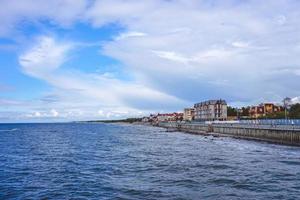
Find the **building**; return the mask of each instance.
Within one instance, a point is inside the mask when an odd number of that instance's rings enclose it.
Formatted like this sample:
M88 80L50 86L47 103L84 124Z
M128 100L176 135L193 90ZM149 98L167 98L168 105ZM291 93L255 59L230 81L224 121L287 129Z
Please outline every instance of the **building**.
M186 121L190 121L194 120L195 109L193 108L185 108L184 111L183 116L183 120Z
M251 118L261 118L267 116L269 114L273 114L275 113L284 111L284 108L282 106L278 106L272 103L263 103L256 106L254 106L250 107L250 109L249 114Z
M150 122L150 117L143 117L142 120L142 122L146 123Z
M265 116L265 111L264 106L260 106L260 105L258 106L254 106L250 107L249 114L251 118L260 118L264 116Z
M173 115L169 113L167 113L159 114L161 113L157 114L157 118L158 122L162 122L173 121L171 120L173 117Z
M195 112L194 116L195 120L202 121L222 120L226 120L227 118L227 104L225 100L219 99L221 100L211 100L198 103L197 102L194 106Z
M179 113L173 112L175 113L159 113L156 115L151 115L152 119L152 122L156 123L163 122L171 122L182 121L183 119L183 113Z

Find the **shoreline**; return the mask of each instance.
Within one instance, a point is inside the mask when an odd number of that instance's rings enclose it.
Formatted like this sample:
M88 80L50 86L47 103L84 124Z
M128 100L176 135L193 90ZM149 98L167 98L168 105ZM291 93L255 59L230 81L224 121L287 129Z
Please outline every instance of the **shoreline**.
M132 125L140 125L158 127L166 129L166 132L180 132L188 134L207 136L218 137L230 137L235 139L239 139L255 141L260 142L265 142L273 144L286 145L291 146L300 147L300 130L279 130L265 129L256 127L251 129L243 127L235 128L237 127L215 127L215 129L221 129L219 130L226 129L222 132L224 133L213 130L209 125L196 125L192 125L185 127L181 127L184 125L174 126L174 123L167 123L155 125L148 123L137 123L139 124L132 123ZM171 124L173 126L167 126Z
M278 141L274 140L270 140L266 139L256 138L244 136L237 136L225 134L213 132L214 133L198 132L197 133L190 131L186 131L178 130L176 131L165 131L168 132L178 132L186 134L196 135L203 136L208 137L206 136L211 136L215 138L231 138L239 140L246 140L250 141L263 142L271 144L282 145L287 146L300 147L300 144L288 143L282 143ZM161 128L163 128L162 126ZM167 129L166 127L165 129Z
M182 128L182 124L174 123L166 123L154 125L150 123L140 122L106 122L107 124L126 125L132 125L149 126L154 127L163 128L168 132L179 132L187 134L206 136L219 137L228 137L236 139L253 141L271 143L269 144L285 145L289 146L300 147L300 130L293 130L293 134L297 134L298 141L289 140L289 139L294 137L291 137L283 138L285 137L275 137L271 138L265 137L269 134L268 133L263 131L275 131L274 130L256 127L253 127L252 130L265 132L263 134L263 137L260 137L250 136L245 133L245 134L238 133L238 134L234 133L224 132L224 133L211 130L208 129L210 129L209 125L201 124L203 125L198 125L186 124L187 126L191 125L195 127L200 126L202 126L202 130L195 128ZM249 130L249 127L248 129L244 127L240 127L237 129L242 130ZM225 127L228 129L234 129L237 127ZM90 123L104 123L102 122L87 122ZM284 132L285 130L277 130L280 135L280 131Z

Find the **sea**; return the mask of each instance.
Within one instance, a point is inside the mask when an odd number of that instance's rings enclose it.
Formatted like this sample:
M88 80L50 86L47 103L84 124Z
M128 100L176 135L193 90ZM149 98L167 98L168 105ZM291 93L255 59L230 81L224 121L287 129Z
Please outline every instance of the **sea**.
M193 200L209 199L232 200L243 199L263 200L270 199L291 200L300 199L300 148L254 141L242 140L225 137L215 137L195 135L178 132L167 132L162 128L138 125L120 124L86 123L48 123L43 124L0 124L0 199L98 199L138 199L172 199Z

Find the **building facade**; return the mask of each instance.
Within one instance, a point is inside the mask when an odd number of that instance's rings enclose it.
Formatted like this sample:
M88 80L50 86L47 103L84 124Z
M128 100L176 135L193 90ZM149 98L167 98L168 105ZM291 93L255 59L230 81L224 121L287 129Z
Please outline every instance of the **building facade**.
M152 123L167 122L171 122L182 121L183 119L183 113L179 113L173 112L175 113L159 113L156 115L151 115L151 121Z
M260 118L264 116L265 114L264 106L258 105L260 106L254 106L250 107L250 111L249 112L250 118Z
M261 118L267 116L269 114L271 114L284 111L284 108L282 106L278 106L272 103L263 103L256 106L254 106L250 107L250 109L249 114L251 118Z
M195 120L200 121L205 121L222 120L226 120L227 118L227 104L225 100L219 99L221 100L211 100L198 103L197 102L194 106L195 112L194 116Z
M185 108L184 111L183 116L183 120L186 121L190 121L194 120L195 109L193 108Z

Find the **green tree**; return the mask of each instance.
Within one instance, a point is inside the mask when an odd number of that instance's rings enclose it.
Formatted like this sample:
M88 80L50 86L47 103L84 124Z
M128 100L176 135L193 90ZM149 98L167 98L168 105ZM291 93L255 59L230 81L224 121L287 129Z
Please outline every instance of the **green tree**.
M283 111L281 112L268 113L265 117L261 117L263 118L272 119L284 119L285 117L285 112Z
M292 105L289 112L289 117L292 119L300 119L300 104L298 103L293 105Z
M230 117L234 116L237 116L237 109L230 106L228 106L227 109L227 116L232 116Z
M241 116L249 116L250 107L242 107L241 110Z

